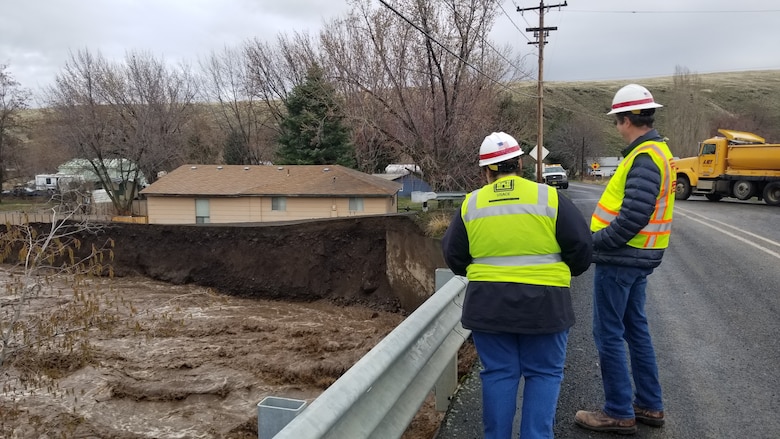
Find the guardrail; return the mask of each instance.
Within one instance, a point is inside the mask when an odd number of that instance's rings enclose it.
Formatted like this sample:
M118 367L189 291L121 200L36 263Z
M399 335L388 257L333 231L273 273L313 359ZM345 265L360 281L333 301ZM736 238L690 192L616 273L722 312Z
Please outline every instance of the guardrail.
M413 191L411 194L411 199L413 203L422 203L422 210L426 213L428 210L428 201L434 199L443 202L463 201L467 193L465 192L431 192Z
M450 270L438 269L436 273L436 292L285 427L273 439L330 438L400 438L432 389L435 393L437 410L444 411L457 386L457 352L470 333L459 324L467 279L459 276L453 276Z

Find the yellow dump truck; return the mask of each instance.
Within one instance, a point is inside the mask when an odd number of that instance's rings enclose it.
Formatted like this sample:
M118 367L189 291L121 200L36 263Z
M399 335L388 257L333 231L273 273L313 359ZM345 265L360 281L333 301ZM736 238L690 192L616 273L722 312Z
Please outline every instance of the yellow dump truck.
M691 194L704 195L711 201L717 201L725 197L732 197L742 200L746 200L755 197L770 205L780 206L780 144L766 144L764 138L749 132L720 129L717 131L724 136L717 136L700 143L698 156L674 160L677 170L676 200L686 200Z

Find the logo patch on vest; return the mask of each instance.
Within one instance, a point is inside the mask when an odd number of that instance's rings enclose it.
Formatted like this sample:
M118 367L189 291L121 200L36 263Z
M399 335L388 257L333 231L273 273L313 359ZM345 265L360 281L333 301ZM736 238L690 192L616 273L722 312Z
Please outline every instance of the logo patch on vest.
M510 179L511 180L506 180L498 182L495 183L493 187L494 192L502 192L513 191L514 187L514 181Z

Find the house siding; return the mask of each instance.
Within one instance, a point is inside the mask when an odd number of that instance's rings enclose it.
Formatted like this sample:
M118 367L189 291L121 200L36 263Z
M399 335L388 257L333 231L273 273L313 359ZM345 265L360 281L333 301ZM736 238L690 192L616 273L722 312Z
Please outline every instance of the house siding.
M431 186L426 182L422 180L413 174L408 174L401 177L400 182L403 186L401 191L397 194L402 197L411 197L411 193L414 191L428 192L432 190Z
M149 224L195 224L195 203L194 198L162 197L148 197L147 201L148 217Z
M210 223L261 222L262 220L262 210L260 198L256 197L224 198L212 198L204 197L210 201Z
M288 221L321 218L342 217L396 213L396 197L363 198L363 211L349 211L349 198L338 197L326 198L286 197L286 211L272 211L271 197L237 197L233 198L215 197L175 197L151 196L148 199L149 224L195 224L195 199L209 199L209 219L211 224L225 223Z

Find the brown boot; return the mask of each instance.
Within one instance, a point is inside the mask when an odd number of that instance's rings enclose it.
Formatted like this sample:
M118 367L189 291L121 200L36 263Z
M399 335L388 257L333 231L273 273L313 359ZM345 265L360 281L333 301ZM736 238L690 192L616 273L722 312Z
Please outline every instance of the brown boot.
M636 419L619 419L613 418L607 415L601 410L595 411L578 411L575 416L575 424L586 429L599 432L612 432L625 435L635 434L637 432Z
M655 427L659 427L663 426L665 420L663 411L653 411L641 408L635 405L634 406L635 417L637 421L647 425Z

